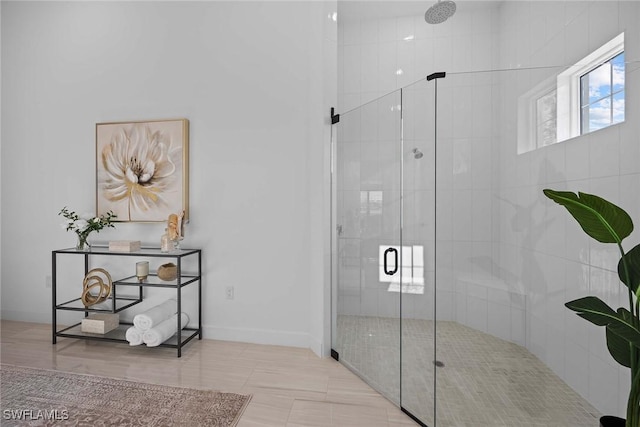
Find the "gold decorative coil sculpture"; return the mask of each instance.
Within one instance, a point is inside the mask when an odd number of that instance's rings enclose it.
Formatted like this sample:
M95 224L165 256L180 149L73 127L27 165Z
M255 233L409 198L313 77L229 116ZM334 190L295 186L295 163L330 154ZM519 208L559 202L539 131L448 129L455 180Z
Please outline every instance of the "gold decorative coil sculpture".
M83 282L83 290L81 300L85 307L88 307L104 301L109 298L112 288L112 279L109 273L105 270L101 268L96 268L89 271L85 276Z
M172 263L168 263L160 266L157 271L157 277L164 281L169 281L173 280L177 278L177 266Z

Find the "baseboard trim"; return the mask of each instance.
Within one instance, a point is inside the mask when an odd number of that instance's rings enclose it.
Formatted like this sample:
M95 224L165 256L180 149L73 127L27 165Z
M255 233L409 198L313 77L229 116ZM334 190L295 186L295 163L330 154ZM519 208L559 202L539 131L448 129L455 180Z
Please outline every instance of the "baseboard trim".
M275 345L304 348L308 348L312 351L319 357L323 357L323 346L321 341L311 336L307 333L261 329L241 328L227 328L203 325L203 338L208 339L270 345ZM50 314L8 310L0 310L0 318L4 320L50 324L51 320ZM64 316L59 314L59 324L66 324Z
M321 358L325 356L324 353L324 348L323 343L319 340L312 336L308 336L308 346L317 356Z
M0 319L4 320L13 321L32 323L45 323L50 325L52 320L51 313L27 312L23 311L7 310L5 309L0 311Z
M270 345L275 345L305 348L309 348L317 354L316 350L310 339L309 334L285 331L244 328L227 328L203 325L203 338L209 339Z

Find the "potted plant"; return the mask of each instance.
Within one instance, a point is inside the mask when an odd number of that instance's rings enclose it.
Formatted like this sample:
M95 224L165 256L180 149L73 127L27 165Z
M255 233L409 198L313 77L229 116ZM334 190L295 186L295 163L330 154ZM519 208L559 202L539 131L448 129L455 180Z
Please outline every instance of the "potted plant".
M602 243L611 243L617 245L621 255L617 268L620 281L627 287L629 308L620 307L616 311L596 296L588 296L565 303L566 307L574 311L581 317L596 325L606 327L606 343L611 356L620 364L630 369L631 385L627 403L626 421L616 417L606 416L599 419L602 427L622 425L629 427L640 427L640 307L638 302L640 295L640 244L625 253L621 242L633 232L633 223L629 215L621 208L595 195L545 189L544 193L548 198L565 207L589 236Z
M78 238L76 246L76 250L83 251L88 250L90 246L88 242L89 234L93 231L99 232L101 230L106 227L114 228L113 220L118 216L111 211L109 211L105 214L98 216L88 213L87 214L79 215L74 211L69 211L66 206L57 214L62 216L67 219L61 226L68 231L71 230L75 232Z

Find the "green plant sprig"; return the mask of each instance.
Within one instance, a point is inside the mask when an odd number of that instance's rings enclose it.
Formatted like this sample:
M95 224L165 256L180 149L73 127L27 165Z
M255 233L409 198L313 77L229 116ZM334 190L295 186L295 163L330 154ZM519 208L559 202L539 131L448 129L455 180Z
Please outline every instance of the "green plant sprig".
M99 232L101 230L106 227L114 228L115 226L113 222L118 216L111 211L98 216L87 214L80 216L74 211L70 211L66 206L57 214L63 216L67 220L61 225L68 231L73 231L80 236L86 237L93 231Z

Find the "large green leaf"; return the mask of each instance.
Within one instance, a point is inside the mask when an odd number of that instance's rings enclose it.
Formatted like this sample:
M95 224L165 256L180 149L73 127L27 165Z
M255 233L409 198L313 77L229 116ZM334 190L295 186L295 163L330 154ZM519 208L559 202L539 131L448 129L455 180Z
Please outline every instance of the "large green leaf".
M621 365L630 368L631 366L631 349L629 341L621 337L615 333L608 327L606 329L606 340L608 349L613 358ZM631 312L623 308L618 308L618 314L623 317L629 324L632 320Z
M620 279L636 296L640 298L640 244L639 244L625 254L620 260L618 264L618 274ZM628 278L625 273L624 264L626 263L629 275Z
M612 322L617 317L617 313L599 298L592 296L588 296L565 303L565 306L570 309L577 312L577 314L595 324L599 326L605 326Z
M546 196L566 208L569 212L578 222L582 228L588 235L602 243L619 243L633 231L633 223L629 215L621 208L597 196L585 193L577 193L545 189L543 191Z
M640 330L631 322L631 318L627 319L621 314L616 312L612 309L604 302L598 298L593 296L589 296L566 303L565 306L570 309L577 312L579 316L599 326L607 326L607 330L625 340L630 344L640 348Z

